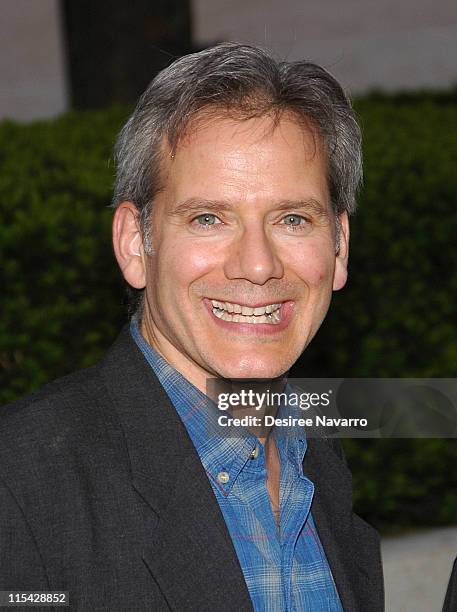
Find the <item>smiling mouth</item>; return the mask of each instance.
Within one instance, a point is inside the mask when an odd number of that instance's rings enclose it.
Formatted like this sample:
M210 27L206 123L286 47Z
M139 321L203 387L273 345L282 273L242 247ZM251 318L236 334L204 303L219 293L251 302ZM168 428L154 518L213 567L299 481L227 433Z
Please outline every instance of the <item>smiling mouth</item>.
M262 306L255 307L251 307L235 303L216 301L218 300L211 300L213 314L220 319L228 322L256 324L269 324L276 325L281 322L281 303L273 303Z

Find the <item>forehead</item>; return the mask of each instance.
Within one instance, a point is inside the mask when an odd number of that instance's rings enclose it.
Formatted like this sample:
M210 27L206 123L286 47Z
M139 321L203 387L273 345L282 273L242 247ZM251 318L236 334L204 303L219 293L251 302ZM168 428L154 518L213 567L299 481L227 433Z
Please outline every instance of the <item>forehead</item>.
M234 110L224 112L220 109L210 107L199 112L188 121L179 137L171 148L171 157L175 156L178 149L200 145L209 140L221 143L230 132L232 144L238 139L248 147L268 140L273 141L277 146L282 136L283 146L288 140L290 145L296 148L304 148L307 155L312 156L317 153L324 156L324 146L318 131L311 121L288 110L268 113L259 116L245 117Z
M238 199L243 199L279 196L293 198L320 196L327 191L327 162L323 144L317 132L310 124L306 124L287 112L278 118L268 115L242 120L231 117L203 113L192 120L173 151L169 148L164 157L164 190L173 192L173 198L190 195L181 191L195 191L194 196L223 197L224 193Z

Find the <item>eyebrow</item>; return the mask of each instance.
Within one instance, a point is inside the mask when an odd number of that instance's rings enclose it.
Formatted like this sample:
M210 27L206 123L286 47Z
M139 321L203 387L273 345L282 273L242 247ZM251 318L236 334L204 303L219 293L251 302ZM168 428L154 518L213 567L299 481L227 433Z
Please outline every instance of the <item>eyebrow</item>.
M194 212L201 212L202 210L210 212L217 212L232 211L235 207L230 202L222 200L210 200L198 198L189 198L182 202L176 204L169 213L174 216L184 216ZM329 218L330 214L327 206L313 198L302 200L283 200L271 207L275 210L305 210L313 213L320 218Z
M170 212L171 215L183 216L193 212L199 212L202 210L214 212L228 211L233 210L233 206L228 201L209 200L197 198L190 198L175 205Z
M292 200L285 200L278 203L274 208L276 210L288 210L292 209L299 210L304 210L309 211L313 213L318 217L327 218L330 216L329 213L328 206L313 198L308 199L296 201Z

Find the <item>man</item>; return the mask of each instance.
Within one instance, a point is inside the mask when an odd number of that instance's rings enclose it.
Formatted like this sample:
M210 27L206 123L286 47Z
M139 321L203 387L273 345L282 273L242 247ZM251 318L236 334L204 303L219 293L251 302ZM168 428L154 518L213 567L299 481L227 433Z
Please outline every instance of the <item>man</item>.
M155 77L118 138L113 239L115 255L135 301L133 319L98 365L55 382L30 397L4 409L1 420L0 475L2 484L0 589L69 591L71 607L80 610L310 610L375 612L384 608L378 534L352 513L350 476L337 443L326 440L276 436L275 430L260 439L247 429L242 436L208 435L212 406L206 394L208 380L281 379L311 341L327 312L333 290L339 290L346 282L349 232L348 221L361 173L359 128L340 86L325 70L307 62L279 63L257 47L226 44L180 59Z

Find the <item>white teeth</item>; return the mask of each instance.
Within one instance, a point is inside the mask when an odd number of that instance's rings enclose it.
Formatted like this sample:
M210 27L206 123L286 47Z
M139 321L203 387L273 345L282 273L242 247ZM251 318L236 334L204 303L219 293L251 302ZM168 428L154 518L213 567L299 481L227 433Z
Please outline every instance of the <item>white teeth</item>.
M254 314L254 308L248 307L246 306L242 306L242 314L245 315L250 315Z
M246 323L257 324L261 323L278 324L281 319L280 309L281 303L272 304L265 306L255 308L227 302L220 302L216 300L211 300L213 307L213 313L219 318L226 321L238 323Z

